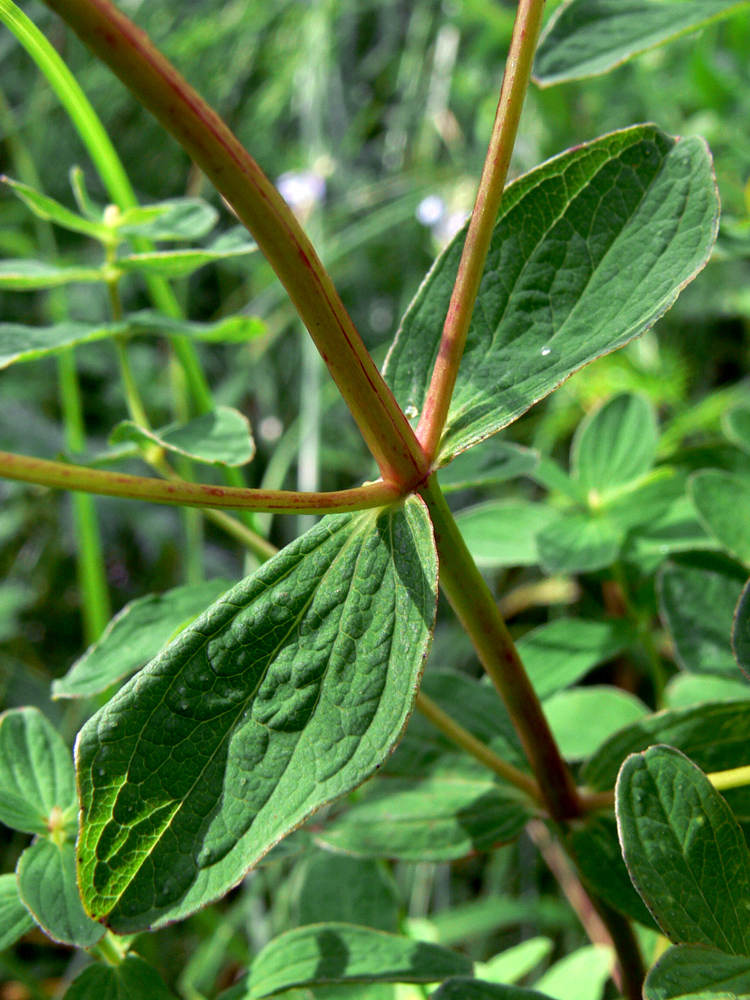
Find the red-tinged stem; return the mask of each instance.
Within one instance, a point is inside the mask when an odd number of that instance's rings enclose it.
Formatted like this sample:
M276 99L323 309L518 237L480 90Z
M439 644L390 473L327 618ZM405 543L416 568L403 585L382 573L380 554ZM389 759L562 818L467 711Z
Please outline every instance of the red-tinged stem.
M470 638L480 661L504 702L539 786L543 802L551 817L560 822L580 817L583 811L571 773L561 755L535 692L492 594L469 552L438 485L436 476L432 474L419 492L427 505L433 525L440 565L440 585Z
M518 9L491 139L443 331L438 354L417 431L417 436L425 452L433 461L436 457L446 421L462 355L505 183L529 80L546 0L519 0Z
M178 141L219 190L255 238L261 250L284 285L337 384L386 480L407 488L417 485L427 474L429 464L411 428L370 357L314 248L279 193L218 115L197 94L143 32L107 0L45 0L109 66Z
M398 501L403 494L393 485L382 481L351 489L335 492L302 493L287 491L232 488L181 481L166 481L154 478L108 472L77 465L0 452L0 477L27 482L46 487L122 497L172 505L210 508L295 513L329 513L362 510L386 505Z

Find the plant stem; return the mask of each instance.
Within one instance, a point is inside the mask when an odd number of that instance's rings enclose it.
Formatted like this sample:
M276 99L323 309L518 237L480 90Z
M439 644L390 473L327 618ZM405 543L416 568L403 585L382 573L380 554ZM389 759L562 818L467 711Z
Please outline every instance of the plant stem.
M87 467L35 458L0 451L0 477L32 483L51 488L81 491L179 506L298 513L330 513L370 509L394 503L401 499L402 493L393 485L382 481L343 491L310 493L284 491L234 488L113 473Z
M275 555L278 550L275 546L234 517L222 511L211 509L207 509L202 512L206 518L212 521L242 544L262 562Z
M502 196L528 85L546 0L519 0L516 18L491 139L472 214L432 376L416 435L431 460L435 459L448 412L485 263Z
M415 487L428 473L428 462L410 426L367 351L317 254L284 200L219 116L204 102L144 33L107 0L47 0L48 5L65 19L81 38L119 77L174 136L224 196L251 233L288 292L347 403L384 477L405 487Z
M607 905L600 897L592 896L592 902L607 929L616 953L618 969L613 977L625 1000L642 1000L642 993L646 970L639 943L630 921L624 916Z
M440 584L475 648L481 663L504 701L540 788L545 806L554 820L563 821L581 816L581 806L571 774L561 755L515 646L488 586L472 559L433 474L419 491L428 506L434 528L440 564Z
M420 691L416 699L416 707L429 721L454 743L469 753L501 778L531 797L538 804L543 804L540 790L536 781L519 769L508 763L446 713L429 697Z
M708 774L707 776L713 787L719 791L750 785L750 765Z

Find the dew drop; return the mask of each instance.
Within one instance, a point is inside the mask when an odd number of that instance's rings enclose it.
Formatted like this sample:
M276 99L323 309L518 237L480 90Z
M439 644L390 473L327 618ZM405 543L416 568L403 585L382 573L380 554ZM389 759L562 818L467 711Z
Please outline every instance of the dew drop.
M103 776L105 773L105 768L101 767L98 770L98 772L99 776Z
M541 349L541 355L544 356L548 356L551 352L551 348L550 348L546 346Z
M412 404L405 408L404 412L406 417L410 420L414 419L419 416L419 411L417 407Z

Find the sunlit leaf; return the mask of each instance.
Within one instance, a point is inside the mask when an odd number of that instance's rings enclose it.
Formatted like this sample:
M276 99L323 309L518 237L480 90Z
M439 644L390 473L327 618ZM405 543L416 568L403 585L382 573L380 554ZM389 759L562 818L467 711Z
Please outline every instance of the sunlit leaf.
M540 991L554 1000L599 1000L603 993L605 983L610 976L612 963L612 955L609 949L599 946L586 946L575 951L553 965L536 983Z
M544 702L543 709L564 758L571 760L581 760L590 756L603 743L616 732L648 714L648 707L632 694L610 686L601 685L572 688L558 693Z
M103 282L103 276L100 270L82 267L61 267L41 261L24 259L14 260L0 260L0 289L20 291L25 290L35 290L61 286L77 282Z
M528 475L536 469L540 461L540 454L533 449L523 447L507 441L489 441L482 447L474 448L460 455L440 471L438 477L443 494L461 490L488 487L524 475Z
M109 438L111 446L133 441L142 448L155 445L169 451L206 464L237 467L249 463L255 455L255 444L248 419L236 409L219 405L214 410L193 419L184 424L173 424L156 431L151 431L131 421L123 421L115 427Z
M492 567L534 565L539 561L537 538L542 529L557 521L559 514L554 508L544 504L520 500L488 501L459 512L456 519L465 542L475 560L480 567Z
M548 573L576 573L593 572L610 566L617 558L625 537L624 531L605 514L591 514L587 512L572 513L553 521L538 534L537 541L540 561Z
M511 984L527 975L545 958L549 955L554 946L551 939L544 937L535 937L527 940L496 955L476 970L480 979L486 982L507 984Z
M111 237L111 231L102 223L98 223L79 215L48 196L21 182L2 176L0 180L10 187L13 192L37 217L53 223L65 229L86 235L101 242L107 242Z
M257 250L257 245L252 241L247 241L242 244L226 247L219 246L181 250L167 250L143 252L117 257L116 266L125 272L140 271L171 278L186 277L205 265L221 260L246 255Z
M572 473L586 496L594 496L597 502L607 493L644 475L653 465L657 442L657 427L653 409L643 397L625 392L610 399L580 423L574 436L571 452Z
M135 236L156 241L179 241L200 239L213 229L218 220L218 212L206 202L197 198L175 198L151 205L133 207L128 209L119 216L116 227L121 235L131 237Z

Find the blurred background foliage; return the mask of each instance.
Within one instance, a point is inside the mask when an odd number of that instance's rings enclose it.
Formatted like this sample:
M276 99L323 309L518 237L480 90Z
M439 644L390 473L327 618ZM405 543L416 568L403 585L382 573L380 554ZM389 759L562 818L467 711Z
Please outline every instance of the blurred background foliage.
M122 0L121 7L145 28L202 94L213 103L304 219L369 348L381 362L402 315L433 259L469 212L491 128L516 4L485 0ZM653 52L598 79L529 92L512 167L515 176L569 147L639 121L652 121L676 135L701 134L713 149L724 215L714 259L652 333L573 378L513 427L511 438L566 463L571 435L585 412L617 391L634 390L654 402L663 430L662 457L718 437L723 409L746 396L750 290L750 19L745 12ZM217 402L240 408L252 421L259 454L246 471L248 485L344 488L373 473L367 454L327 375L312 355L281 289L258 254L205 269L175 287L193 320L249 311L265 319L266 334L248 345L200 348ZM483 959L542 930L559 957L586 940L526 837L519 844L450 865L350 862L358 871L334 876L380 899L373 926L403 923ZM0 688L5 706L37 704L72 737L87 709L49 701L49 681L65 672L84 647L68 498L4 482L0 486ZM139 948L186 1000L213 995L270 935L318 916L318 885L336 874L319 870L321 851L281 858L252 874L230 899L193 917L186 925L144 938ZM40 3L21 6L53 42L93 103L122 157L141 202L191 193L214 203L227 230L233 218L184 154L125 90ZM106 198L72 126L43 78L9 32L0 32L0 159L3 172L15 177L35 170L42 190L72 207L68 171L80 164L96 201ZM136 597L184 581L182 530L178 511L110 499L97 501L114 610ZM0 449L51 457L64 453L55 363L51 359L12 367L0 375ZM497 593L522 595L509 607L516 635L555 616L560 605L576 602L584 614L600 603L598 578L534 590L542 571L533 567L497 571ZM49 948L38 932L0 960L0 998L54 996L73 974L65 948ZM90 447L95 450L126 411L108 343L77 351ZM162 344L135 342L132 364L157 426L171 419L170 360ZM51 251L18 199L0 195L0 255L24 257ZM477 670L467 642L442 609L432 663ZM1 293L2 319L28 323L48 322L55 307L45 293ZM238 578L249 564L213 527L206 527L206 575ZM75 319L101 316L105 292L81 284L68 302ZM82 238L58 231L58 261L84 263L96 251ZM275 518L269 533L276 545L288 542L306 522ZM526 482L497 485L489 495L539 498L539 488ZM4 871L11 870L26 838L3 831ZM147 307L146 287L135 278L124 289L126 309ZM620 663L620 680L649 697ZM301 834L288 850L308 844Z

